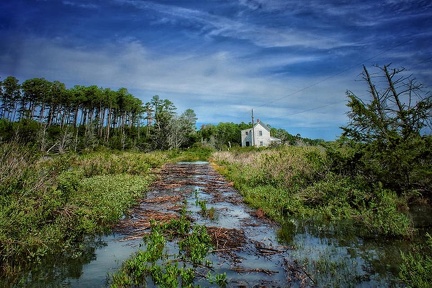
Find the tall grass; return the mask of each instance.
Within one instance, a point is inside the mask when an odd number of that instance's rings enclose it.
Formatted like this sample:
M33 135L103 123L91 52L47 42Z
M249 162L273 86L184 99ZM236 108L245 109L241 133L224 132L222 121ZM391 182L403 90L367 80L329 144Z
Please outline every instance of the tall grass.
M266 215L282 223L288 217L319 220L334 224L347 219L360 228L358 232L367 235L401 236L406 237L412 235L412 225L407 215L403 213L406 202L391 191L384 189L379 185L373 186L368 185L359 178L337 174L332 171L324 148L315 146L296 147L292 146L285 146L274 149L225 152L215 152L212 159L217 170L233 181L235 186L243 194L245 201L254 207L262 209Z
M0 149L0 262L0 274L13 274L25 268L27 264L42 261L46 256L72 252L84 237L107 231L132 204L144 193L154 178L153 170L169 160L166 153L158 152L153 153L123 152L116 153L108 152L95 152L83 155L70 154L52 157L43 157L29 148L11 144L1 144Z

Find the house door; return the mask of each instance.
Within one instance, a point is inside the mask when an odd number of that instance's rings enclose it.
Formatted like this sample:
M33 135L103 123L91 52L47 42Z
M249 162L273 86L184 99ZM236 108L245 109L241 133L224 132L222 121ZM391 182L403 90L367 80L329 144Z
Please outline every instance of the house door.
M247 147L250 146L250 142L248 141L246 141L246 145Z

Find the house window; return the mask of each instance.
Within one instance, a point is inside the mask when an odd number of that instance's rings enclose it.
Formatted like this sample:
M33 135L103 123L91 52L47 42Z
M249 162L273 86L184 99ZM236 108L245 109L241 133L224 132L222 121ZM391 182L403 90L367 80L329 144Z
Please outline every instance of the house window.
M259 136L262 136L263 135L261 129L259 132Z
M247 137L248 133L247 130L245 134L246 134Z
M264 146L264 145L263 141L260 141L260 146ZM261 131L260 130L260 132L261 132Z

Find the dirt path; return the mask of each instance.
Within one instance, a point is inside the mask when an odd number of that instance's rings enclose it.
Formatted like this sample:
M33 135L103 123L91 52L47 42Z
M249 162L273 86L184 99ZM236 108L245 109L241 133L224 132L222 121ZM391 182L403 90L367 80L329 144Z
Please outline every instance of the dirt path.
M270 287L309 286L313 284L311 280L301 267L289 257L292 247L280 245L276 238L277 225L266 219L262 212L251 209L243 203L241 195L207 163L183 163L166 165L160 172L160 178L152 187L140 204L131 211L129 217L121 221L116 228L117 232L125 235L124 241L140 238L149 231L151 220L159 221L167 221L180 216L180 211L184 203L188 203L187 209L192 220L196 223L206 226L209 234L212 238L214 249L210 257L215 271L219 273L227 273L228 287ZM195 204L200 201L205 204L207 211L212 211L212 217L203 217L202 208Z

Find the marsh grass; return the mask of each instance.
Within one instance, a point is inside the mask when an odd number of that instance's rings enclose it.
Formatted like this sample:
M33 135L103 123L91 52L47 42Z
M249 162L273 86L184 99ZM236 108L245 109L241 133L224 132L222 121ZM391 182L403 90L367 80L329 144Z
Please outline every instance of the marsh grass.
M256 208L261 208L266 215L282 223L288 218L307 219L322 221L332 224L341 221L349 220L354 225L359 228L358 232L367 237L373 235L410 237L413 232L411 221L405 213L406 201L391 191L382 188L379 184L371 187L359 178L345 176L333 173L323 147L307 146L302 147L286 146L273 149L226 152L215 152L212 156L213 165L222 174L234 182L234 186L242 193L246 202Z
M211 155L214 151L214 149L200 145L197 144L190 148L183 150L176 149L168 151L168 156L172 159L178 162L189 162L204 161L208 161Z
M1 267L0 274L7 274L11 279L30 264L39 263L51 255L73 255L79 253L81 240L85 237L106 232L146 190L155 177L153 170L170 160L166 153L110 152L95 152L83 155L67 154L59 156L45 157L30 148L12 144L1 144L0 149L0 256Z
M194 195L195 193L195 205L200 208L200 212L201 216L207 218L211 220L215 220L217 217L217 212L215 208L213 207L208 208L207 202L208 201L199 199L199 195L198 190L195 190Z
M407 198L399 196L393 191L386 189L379 183L372 185L360 176L347 173L334 167L334 162L328 161L325 149L314 147L280 147L275 149L222 152L217 152L212 155L212 163L215 169L232 181L243 196L245 201L253 207L262 209L266 215L278 221L282 227L277 236L288 243L300 244L295 239L296 233L304 233L303 229L318 235L332 236L343 233L345 241L356 240L359 236L365 239L390 238L411 239L414 234L413 224L407 214ZM372 275L364 271L368 266L359 265L356 259L338 256L339 252L324 248L316 258L317 246L309 252L299 248L302 254L295 256L296 263L290 265L295 268L301 263L305 279L310 278L318 287L354 287L360 283L380 283L380 279L371 279ZM401 253L401 263L399 277L408 287L428 287L430 280L431 259L430 254L432 243L429 238L429 248L416 248L427 253Z

